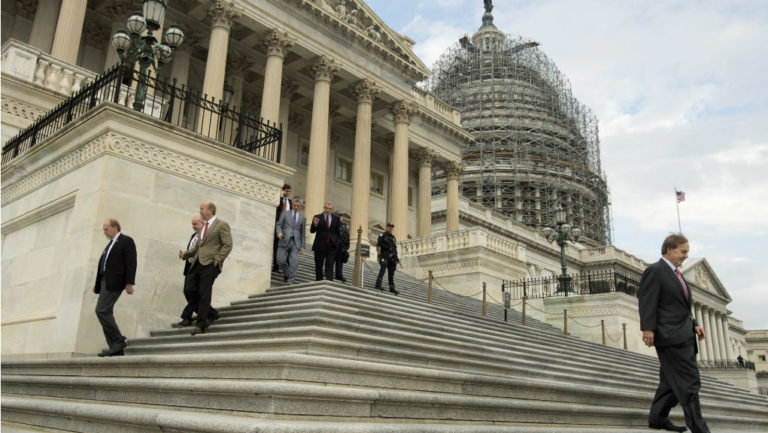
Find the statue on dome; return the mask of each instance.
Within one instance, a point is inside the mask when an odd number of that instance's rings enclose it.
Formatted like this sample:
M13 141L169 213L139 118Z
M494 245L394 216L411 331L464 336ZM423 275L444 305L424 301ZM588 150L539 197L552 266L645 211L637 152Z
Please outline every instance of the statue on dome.
M493 9L492 0L484 0L484 5L485 11L486 13L490 13L492 10Z

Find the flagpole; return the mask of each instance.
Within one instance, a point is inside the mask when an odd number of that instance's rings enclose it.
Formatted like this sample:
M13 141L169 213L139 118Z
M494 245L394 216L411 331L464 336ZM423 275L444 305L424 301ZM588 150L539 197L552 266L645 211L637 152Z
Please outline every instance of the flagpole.
M679 206L680 200L678 200L678 192L675 186L675 197L676 201L677 213L678 223L679 233L682 234L681 224L680 219Z

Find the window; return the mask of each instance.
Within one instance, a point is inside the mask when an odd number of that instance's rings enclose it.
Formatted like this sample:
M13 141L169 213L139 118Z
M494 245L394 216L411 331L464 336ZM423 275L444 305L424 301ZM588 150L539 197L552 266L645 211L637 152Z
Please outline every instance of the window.
M413 188L409 186L408 189L408 199L407 197L408 206L411 207L413 206Z
M336 178L351 183L352 179L352 162L342 158L337 158L336 171Z
M305 138L300 138L299 164L306 167L308 165L309 151L309 141Z
M767 361L766 360L766 355L758 355L758 359L763 362Z
M377 194L384 195L384 179L383 175L376 173L371 173L371 178L370 191Z

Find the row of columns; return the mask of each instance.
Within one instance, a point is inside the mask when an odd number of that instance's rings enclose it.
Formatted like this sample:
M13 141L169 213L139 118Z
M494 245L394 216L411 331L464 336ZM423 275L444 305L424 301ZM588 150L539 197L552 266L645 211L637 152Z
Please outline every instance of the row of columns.
M330 92L332 77L342 68L335 60L321 55L312 68L315 78L305 201L307 212L319 212L327 198L325 181L328 169ZM372 110L373 101L381 91L381 86L368 79L363 79L353 88L357 99L357 120L355 136L355 154L353 166L353 190L351 208L351 230L356 237L356 227L362 227L364 234L368 232L370 185ZM394 120L394 135L390 176L390 219L395 225L394 234L399 239L406 239L408 231L408 196L409 124L417 108L405 101L398 101L389 108ZM79 0L59 0L40 3L31 35L38 45L46 46L46 41L42 29L44 23L57 17L56 29L51 44L51 55L72 64L76 64L87 3ZM222 100L226 75L230 32L233 23L241 14L228 0L212 0L208 11L212 24L202 91L207 97ZM273 29L266 32L262 39L267 55L261 105L261 117L270 123L287 122L289 101L281 95L284 85L282 77L284 57L294 43L286 33ZM431 164L438 153L425 148L413 153L419 164L419 199L417 235L421 237L431 234ZM446 167L448 187L446 231L458 231L458 179L463 166L454 161ZM170 74L186 84L190 57L188 50L177 50ZM199 132L216 139L217 129L204 126L218 124L218 118L198 119ZM174 112L175 117L184 108L180 105Z
M697 323L705 329L706 336L705 340L699 342L699 360L708 362L719 361L735 361L731 352L729 341L730 341L730 333L728 327L728 319L727 315L720 311L701 304L694 304L694 313Z

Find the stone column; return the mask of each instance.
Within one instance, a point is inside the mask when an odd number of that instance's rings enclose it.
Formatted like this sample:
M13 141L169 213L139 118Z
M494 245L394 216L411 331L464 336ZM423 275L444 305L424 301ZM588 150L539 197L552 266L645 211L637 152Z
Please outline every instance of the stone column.
M110 32L105 44L105 52L106 54L103 69L106 70L121 61L116 51L112 46L112 36L119 30L126 28L126 21L135 10L130 2L119 0L112 0L106 8L106 16L112 21ZM187 32L185 28L185 37Z
M698 356L701 361L706 361L708 360L706 351L706 347L708 343L707 339L698 341L699 347L699 351ZM702 318L701 305L695 302L694 307L694 316L699 326L702 326Z
M714 317L716 329L717 329L718 345L720 356L720 361L726 361L731 360L727 357L726 344L724 337L722 314L719 312L717 312Z
M209 99L213 98L216 102L221 102L222 98L225 79L229 35L232 23L240 16L240 12L236 10L231 2L226 0L212 0L209 10L209 14L212 20L212 26L208 49L202 93ZM197 131L212 138L216 138L218 134L219 115L201 111L198 117Z
M82 0L62 0L51 50L51 55L65 62L75 65L77 61L78 53L87 6L87 2Z
M708 316L709 330L708 334L712 348L713 356L712 361L718 361L723 358L720 353L720 349L717 332L717 327L715 321L715 310L710 309Z
M293 41L289 39L288 34L277 29L272 29L265 32L263 36L262 45L267 51L267 56L262 96L261 113L261 118L265 121L272 123L278 123L280 115L281 89L283 61L288 49L294 45Z
M713 348L714 346L713 342L714 342L713 332L712 332L709 318L710 310L706 307L702 305L702 321L698 323L705 329L705 346L707 361L711 362L715 360L715 352Z
M46 53L50 54L54 38L54 33L57 23L61 4L61 0L45 0L37 2L37 9L35 13L30 35L29 44L38 48Z
M322 212L323 205L326 199L326 192L329 144L328 135L329 125L330 85L334 74L339 71L340 67L334 60L323 55L315 63L312 68L315 78L313 105L310 132L309 157L307 170L305 212L307 216L307 226L311 224L312 215Z
M229 54L226 67L227 75L227 81L229 84L229 88L232 93L229 101L222 101L227 103L227 108L234 110L241 110L244 90L244 76L246 72L253 64L249 61L247 55L234 51ZM228 111L220 123L222 128L221 135L221 141L228 144L233 142L238 128L238 119L234 111Z
M280 103L279 123L282 127L281 151L279 163L285 165L287 160L287 154L288 136L290 128L290 101L292 97L298 90L298 85L292 81L284 79L282 83Z
M452 161L445 167L447 183L446 226L446 233L454 232L459 230L459 212L458 208L459 190L459 177L465 166L459 162Z
M389 196L392 204L391 222L395 225L393 232L396 238L402 241L407 239L408 230L407 223L407 215L408 207L407 203L408 185L408 142L409 126L411 118L416 111L415 107L405 101L399 101L390 106L395 126L395 133L392 164L392 189Z
M735 361L734 355L731 349L731 345L730 334L728 323L728 318L727 314L724 314L722 324L723 333L725 348L725 353L728 361Z
M371 169L371 144L372 110L373 100L381 91L381 87L376 83L368 79L364 79L357 83L353 91L357 98L357 112L353 168L350 233L351 239L350 244L355 244L357 239L357 227L362 227L361 243L368 244L369 206Z
M386 219L385 223L392 221L392 216L393 208L391 196L393 171L392 173L393 162L394 134L390 133L384 138L384 146L387 151L387 174L386 197L387 200Z
M431 186L432 162L438 155L437 151L427 148L422 148L415 152L415 158L419 163L418 209L418 216L417 237L425 237L431 235Z

